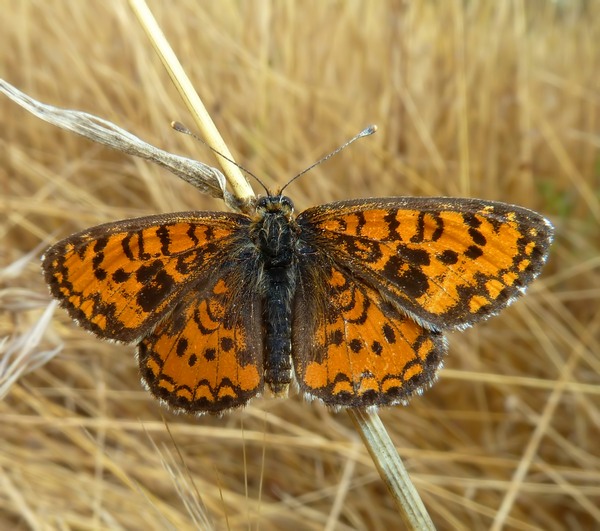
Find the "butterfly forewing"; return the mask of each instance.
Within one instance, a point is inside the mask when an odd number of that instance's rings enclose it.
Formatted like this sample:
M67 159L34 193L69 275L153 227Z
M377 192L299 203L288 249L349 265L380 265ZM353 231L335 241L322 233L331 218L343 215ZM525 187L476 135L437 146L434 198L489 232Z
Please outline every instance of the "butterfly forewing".
M53 294L79 324L103 338L131 342L143 336L167 314L188 287L198 282L228 256L224 252L234 236L250 222L246 217L234 214L191 212L146 217L101 225L71 236L51 247L44 256L43 267L47 281Z
M305 237L314 247L327 254L392 301L401 309L426 327L437 330L465 326L496 313L512 301L539 272L546 258L553 232L551 225L539 214L517 206L482 200L446 198L387 198L348 201L328 204L303 211L297 218Z

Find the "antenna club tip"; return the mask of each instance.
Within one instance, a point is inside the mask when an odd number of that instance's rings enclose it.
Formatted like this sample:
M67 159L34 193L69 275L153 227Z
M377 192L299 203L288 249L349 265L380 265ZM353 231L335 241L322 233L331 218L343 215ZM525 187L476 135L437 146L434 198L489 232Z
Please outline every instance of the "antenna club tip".
M376 132L378 128L377 125L373 124L367 127L361 132L359 136L367 136L372 134Z
M176 131L186 134L191 134L189 130L181 123L177 121L172 121L170 125Z

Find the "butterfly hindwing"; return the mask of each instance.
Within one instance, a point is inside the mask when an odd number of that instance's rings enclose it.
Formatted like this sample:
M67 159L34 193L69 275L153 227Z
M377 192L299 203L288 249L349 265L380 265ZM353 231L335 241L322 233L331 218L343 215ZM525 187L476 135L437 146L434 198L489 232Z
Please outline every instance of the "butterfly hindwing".
M472 199L398 197L394 198L355 200L327 204L306 210L298 216L298 223L311 245L325 252L354 272L356 276L385 295L404 311L426 327L437 329L463 327L496 313L511 302L539 272L544 263L553 234L552 226L539 214L523 208L496 202Z
M175 304L187 287L198 281L227 257L226 249L236 234L250 222L247 217L235 214L211 212L184 212L133 219L97 226L69 237L52 246L43 257L43 269L52 293L80 325L101 337L126 342L131 342L145 335Z
M383 298L379 292L357 279L348 271L323 257L313 258L311 266L301 268L294 309L293 343L296 378L301 391L308 397L317 398L332 407L345 406L358 407L390 405L406 401L409 396L433 383L447 346L441 333L428 330L400 312L396 306ZM320 262L316 268L314 262Z
M263 348L261 299L255 295L259 281L255 268L240 270L233 267L222 267L204 285L185 295L170 315L157 326L155 330L141 341L138 347L138 359L143 380L152 393L176 410L183 410L191 413L218 412L243 405L263 389Z

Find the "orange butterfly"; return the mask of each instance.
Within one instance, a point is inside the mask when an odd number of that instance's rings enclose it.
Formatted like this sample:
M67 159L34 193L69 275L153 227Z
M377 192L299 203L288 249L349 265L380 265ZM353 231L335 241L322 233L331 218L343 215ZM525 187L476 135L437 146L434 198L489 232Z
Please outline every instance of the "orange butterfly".
M254 215L220 212L185 212L145 217L105 224L80 232L50 247L42 261L50 290L79 324L102 338L136 344L142 378L149 390L174 409L194 413L217 413L243 405L263 390L264 382L279 395L294 381L306 398L318 398L328 406L366 407L404 403L408 397L432 384L447 348L443 330L464 328L494 314L512 302L539 273L546 259L554 227L541 215L517 206L475 199L403 197L342 201L309 208L295 217L291 200L279 193L257 199Z

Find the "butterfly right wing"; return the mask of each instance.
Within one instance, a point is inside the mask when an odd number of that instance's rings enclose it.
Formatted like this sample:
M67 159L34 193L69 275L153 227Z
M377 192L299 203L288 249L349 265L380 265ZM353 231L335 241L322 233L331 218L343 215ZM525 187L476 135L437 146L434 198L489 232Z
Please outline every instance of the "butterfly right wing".
M464 327L494 314L510 303L540 271L546 258L553 233L552 225L539 214L517 206L475 199L398 197L344 201L313 207L299 214L297 218L301 245L294 309L293 342L294 364L298 385L306 396L318 398L330 406L364 407L399 403L432 383L446 349L441 330Z
M53 245L45 254L42 265L46 279L53 295L77 322L100 337L125 342L132 342L146 335L172 308L185 290L201 280L231 257L227 250L240 234L245 233L250 222L249 218L239 214L212 212L185 212L139 218L100 225L71 236Z

